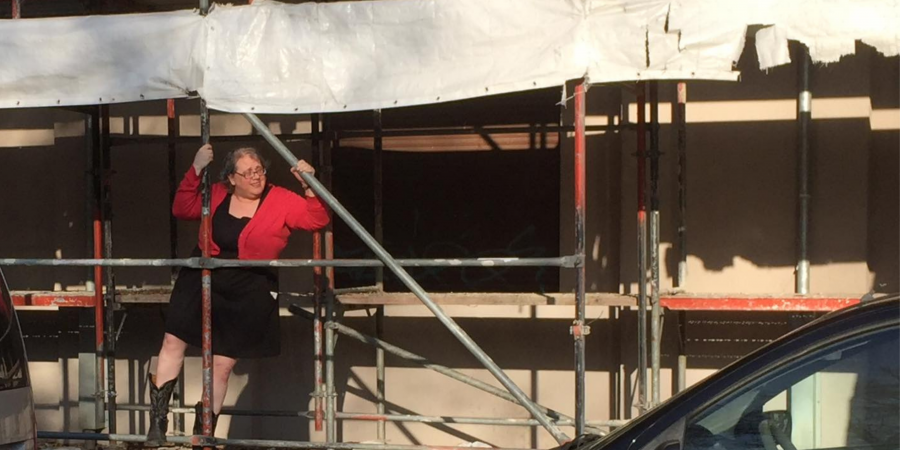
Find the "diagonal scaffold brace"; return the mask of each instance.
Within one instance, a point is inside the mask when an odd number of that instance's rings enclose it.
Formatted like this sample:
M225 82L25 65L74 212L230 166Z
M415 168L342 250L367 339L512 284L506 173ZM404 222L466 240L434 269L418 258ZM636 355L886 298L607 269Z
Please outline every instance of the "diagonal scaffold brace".
M503 371L464 330L435 303L422 288L340 203L315 177L301 172L301 177L313 190L354 232L374 253L416 296L436 317L517 400L560 444L571 439L557 427L539 408ZM299 160L269 129L255 114L243 113L244 116L260 134L293 168Z

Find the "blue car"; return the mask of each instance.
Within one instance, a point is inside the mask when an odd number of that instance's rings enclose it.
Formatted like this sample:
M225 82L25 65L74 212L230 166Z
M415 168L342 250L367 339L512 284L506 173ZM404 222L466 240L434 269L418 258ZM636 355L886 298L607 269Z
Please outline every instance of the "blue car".
M32 391L30 383L26 355L21 332L8 287L0 270L0 450L32 450L36 448L36 430Z
M859 305L828 314L798 329L741 359L604 437L588 435L580 437L559 448L565 450L807 450L815 449L900 450L900 298L893 296L862 301Z

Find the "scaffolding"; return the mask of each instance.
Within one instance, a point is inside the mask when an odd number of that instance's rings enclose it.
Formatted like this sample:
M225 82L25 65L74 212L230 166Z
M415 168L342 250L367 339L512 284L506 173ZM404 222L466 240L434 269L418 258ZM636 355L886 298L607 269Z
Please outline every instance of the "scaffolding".
M638 82L626 88L635 93L638 111L636 124L589 126L585 125L586 79L576 82L574 96L574 126L466 128L448 132L462 134L491 134L528 132L555 133L574 132L574 247L570 255L548 258L395 259L383 248L383 137L448 133L447 129L383 129L381 111L372 111L372 131L343 131L330 128L327 115L313 114L311 133L276 135L254 114L243 114L259 136L219 137L210 135L210 113L200 98L201 143L264 138L291 167L298 161L282 140L308 140L316 151L316 164L321 170L321 181L305 173L300 176L376 255L378 259L335 259L332 226L313 234L313 259L249 260L222 260L210 257L209 174L204 171L204 199L201 246L204 254L198 258L176 258L178 236L171 218L171 259L112 259L110 147L134 142L167 144L170 202L177 186L175 163L176 144L197 139L181 137L174 99L167 102L168 137L157 139L110 135L109 105L77 108L86 115L86 141L92 164L90 197L93 222L93 259L0 259L0 265L41 266L80 266L93 268L93 291L78 293L13 293L16 305L94 308L95 327L95 422L106 425L108 433L40 432L41 438L141 442L144 436L117 434L116 410L147 411L147 406L117 404L115 367L117 330L114 313L130 298L166 297L167 292L131 291L116 288L114 267L186 267L203 269L202 436L168 436L171 442L196 446L235 445L251 447L393 450L452 449L448 447L385 444L385 422L410 422L543 427L561 444L571 440L559 427L574 426L576 436L622 425L624 420L588 421L585 412L585 337L591 332L584 315L587 304L636 309L638 318L638 408L644 411L660 403L660 352L664 309L679 311L683 330L683 312L701 310L745 311L750 310L829 311L857 303L857 298L810 296L807 250L809 194L809 95L807 54L799 66L804 84L799 95L799 185L800 217L796 296L704 296L660 291L659 110L658 81ZM325 442L305 442L216 438L212 436L211 278L215 269L226 267L312 267L315 273L312 313L296 305L290 311L312 322L315 382L313 411L257 411L223 410L223 414L307 418L327 434ZM569 330L574 342L575 412L572 417L533 402L438 304L458 301L465 303L484 294L514 300L519 304L567 304L575 307L575 318ZM585 133L592 130L635 131L637 139L637 213L638 295L587 292L585 281ZM385 356L386 352L525 408L532 419L429 416L385 413ZM575 270L575 293L537 294L518 293L428 294L403 268L408 267L554 267ZM500 389L383 340L384 305L422 302L506 389ZM347 137L373 138L375 225L372 235L332 196L331 150ZM376 415L337 411L334 374L335 342L337 333L376 348ZM687 85L679 81L675 114L678 137L678 287L685 286L687 249L685 220L687 153L686 123ZM338 443L336 429L338 420L376 421L379 444ZM344 292L334 286L334 267L376 267L376 286ZM367 335L340 323L339 304L375 309L376 336ZM412 293L384 293L384 267L393 272ZM687 362L683 350L678 357L678 390L683 389ZM179 417L194 410L176 405L176 428L183 430ZM18 0L12 0L14 18L20 13ZM208 11L208 1L200 0L201 13ZM649 124L646 116L649 90ZM102 388L104 375L109 389Z

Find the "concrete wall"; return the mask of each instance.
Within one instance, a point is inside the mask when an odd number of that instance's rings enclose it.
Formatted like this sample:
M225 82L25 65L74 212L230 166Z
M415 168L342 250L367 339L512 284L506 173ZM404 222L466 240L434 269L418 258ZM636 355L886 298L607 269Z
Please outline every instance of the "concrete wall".
M791 293L794 281L796 213L796 68L784 67L758 72L752 45L747 44L740 83L689 82L688 89L688 280L684 290L700 293ZM861 46L858 54L834 65L813 68L813 143L811 248L812 293L858 295L871 290L900 291L898 230L900 226L898 63ZM64 110L0 110L0 215L1 257L85 257L90 254L82 115ZM546 406L573 414L572 340L567 331L574 313L571 307L460 306L446 308L527 393ZM593 133L588 137L587 286L592 292L636 292L635 133ZM113 149L114 257L167 257L169 253L167 154L164 145L127 145ZM757 346L786 332L809 317L777 313L668 313L663 352L663 397L673 392L677 323L686 322L691 384ZM22 318L32 365L41 430L77 430L79 317L77 311L23 311ZM281 358L239 362L225 403L238 409L307 410L312 402L311 326L283 311ZM635 312L594 307L587 309L593 332L588 338L588 417L592 420L634 416ZM389 357L386 377L390 412L492 417L527 417L525 410ZM572 123L571 108L558 110L559 91L547 91L385 113L385 126L431 126ZM146 374L161 341L163 306L129 307L119 340L117 393L120 403L146 403ZM421 307L388 307L384 339L495 384L491 376ZM553 441L545 431L505 427L408 425L388 424L390 443L456 444L471 440L507 447L550 447ZM676 200L675 133L670 121L673 84L660 84L661 135L662 289L672 289L676 263ZM558 253L570 254L574 239L571 136L550 136L543 144L501 139L499 147L537 153L558 150L558 163L516 167L545 170L559 182L559 205L545 201L541 214L558 214ZM336 373L341 411L373 412L374 351L343 337L339 340ZM234 438L323 439L304 419L223 418L217 435ZM626 86L593 86L587 94L588 125L634 120L634 97ZM83 285L90 275L86 269L4 267L13 289L63 289ZM112 106L113 133L165 135L164 103ZM117 269L119 286L168 285L169 270ZM500 199L463 190L437 191L436 203L461 194L470 202L524 202L536 193L524 189L521 195ZM392 142L424 149L490 149L488 140L449 141ZM527 172L509 169L469 178L460 170L460 182L513 184ZM250 134L249 125L237 116L214 115L213 134ZM347 421L339 433L344 440L375 440L375 424ZM310 290L310 270L281 271L284 290L303 292ZM193 352L186 364L188 404L199 398L199 357ZM309 131L307 118L270 117L271 127L283 133ZM184 135L197 135L196 102L179 101ZM144 431L146 417L120 411L119 432ZM180 255L194 247L197 224L178 224ZM297 233L284 257L310 257L309 237ZM346 319L346 324L372 334L374 324L357 311ZM178 171L188 168L196 144L178 146ZM370 116L350 114L333 118L348 128L367 123ZM554 281L562 292L572 290L573 274L564 269ZM276 183L292 186L289 176L276 161L272 175ZM301 142L290 146L304 158L311 153ZM441 221L469 223L451 214ZM396 201L390 207L400 211L407 205ZM365 149L365 141L346 145Z

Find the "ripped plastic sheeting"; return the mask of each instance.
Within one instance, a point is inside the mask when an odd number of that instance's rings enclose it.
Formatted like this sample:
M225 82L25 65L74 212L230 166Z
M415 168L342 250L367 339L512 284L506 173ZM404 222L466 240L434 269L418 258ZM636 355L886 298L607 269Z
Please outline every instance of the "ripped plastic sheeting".
M813 62L832 62L854 51L858 39L891 57L900 50L900 2L896 0L728 0L391 0L291 5L265 0L246 6L217 6L204 18L194 12L0 21L0 108L108 103L183 97L196 89L214 109L232 112L281 113L339 112L427 104L554 86L585 76L594 83L658 79L737 80L734 65L744 49L747 25L765 25L757 34L756 47L762 69L790 62L786 40L798 40L808 45Z
M166 13L9 20L0 21L0 108L88 105L184 97L187 93L200 87L203 80L202 64L206 58L200 45L204 40L203 18L190 11Z
M772 0L732 1L712 0L683 0L672 2L672 10L669 16L669 32L679 32L683 44L717 42L714 29L739 29L751 25L768 25L757 33L757 50L761 70L789 62L790 58L785 53L788 40L795 40L807 45L813 63L830 63L839 61L842 56L854 53L857 40L873 47L886 56L896 56L900 50L900 3L896 0L796 0L790 1Z

